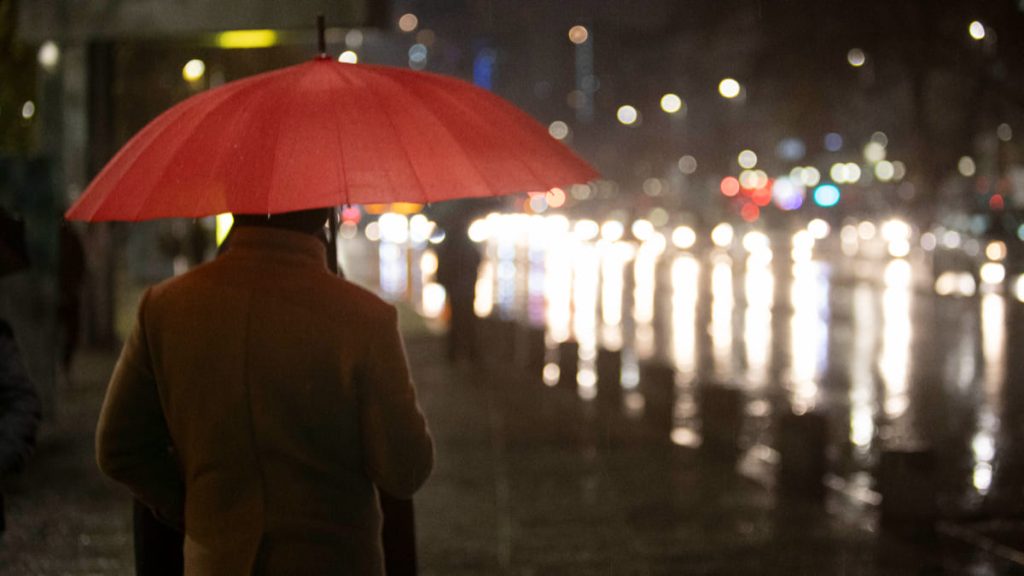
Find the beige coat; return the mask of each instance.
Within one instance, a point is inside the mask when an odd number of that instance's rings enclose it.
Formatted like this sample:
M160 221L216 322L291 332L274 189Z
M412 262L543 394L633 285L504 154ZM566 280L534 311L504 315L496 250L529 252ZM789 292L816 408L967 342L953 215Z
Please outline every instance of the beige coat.
M323 245L314 237L287 231L238 228L229 249L217 260L147 290L139 307L137 322L113 374L99 420L96 442L98 463L104 473L123 484L167 522L184 526L186 575L227 576L257 574L383 574L379 511L375 486L396 497L410 497L428 477L433 464L433 445L411 383L394 308L370 293L328 273Z

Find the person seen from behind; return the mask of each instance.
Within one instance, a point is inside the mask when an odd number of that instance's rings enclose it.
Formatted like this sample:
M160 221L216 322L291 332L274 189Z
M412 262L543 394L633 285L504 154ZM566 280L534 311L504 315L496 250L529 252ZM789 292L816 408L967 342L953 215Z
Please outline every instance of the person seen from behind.
M449 325L447 335L447 353L450 362L455 363L461 359L476 360L478 353L475 330L476 319L474 310L477 278L482 257L478 249L468 236L468 231L471 218L467 212L458 215L448 227L446 237L437 250L438 263L436 276L439 284L444 287L450 312Z
M101 471L126 486L165 523L184 532L185 575L384 574L378 490L399 498L410 498L426 480L433 467L433 443L411 381L394 307L327 270L324 248L317 236L332 211L317 209L270 216L237 215L230 245L221 257L147 290L140 303L136 323L112 376L97 426L97 458Z

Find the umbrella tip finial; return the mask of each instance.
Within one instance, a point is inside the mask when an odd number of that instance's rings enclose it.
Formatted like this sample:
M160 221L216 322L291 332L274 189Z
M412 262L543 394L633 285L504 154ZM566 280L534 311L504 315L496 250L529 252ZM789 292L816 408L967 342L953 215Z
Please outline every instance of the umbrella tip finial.
M325 19L323 14L317 14L318 47L319 51L319 56L323 58L327 57L325 34Z

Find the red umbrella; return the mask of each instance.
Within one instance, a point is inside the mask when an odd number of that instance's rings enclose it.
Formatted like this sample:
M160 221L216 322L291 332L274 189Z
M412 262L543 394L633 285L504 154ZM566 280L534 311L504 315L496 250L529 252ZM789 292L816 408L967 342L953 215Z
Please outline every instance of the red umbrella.
M224 212L266 214L346 204L405 202L429 203L450 199L546 190L595 178L597 173L526 114L491 93L455 78L391 67L341 63L323 56L312 61L239 80L191 97L161 114L130 140L107 165L65 215L69 219L99 221L205 216Z

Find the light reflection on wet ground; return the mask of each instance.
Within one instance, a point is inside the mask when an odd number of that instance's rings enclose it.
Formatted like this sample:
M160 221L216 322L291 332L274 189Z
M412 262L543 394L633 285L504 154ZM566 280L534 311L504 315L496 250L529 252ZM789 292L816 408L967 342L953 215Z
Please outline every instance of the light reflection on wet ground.
M547 353L531 378L562 391L587 416L574 434L599 435L613 447L618 433L629 442L642 423L656 422L665 443L687 453L700 452L722 414L710 415L700 395L710 387L738 390L742 405L736 472L775 493L786 435L779 422L788 414L810 414L826 421L828 515L872 532L876 529L887 469L897 502L914 502L919 493L933 493L939 527L958 542L981 538L980 549L999 542L1010 546L998 555L1024 565L1016 537L1024 507L1024 391L1013 386L1024 365L1012 352L1024 326L1024 276L1010 276L982 243L971 240L990 259L978 268L948 269L930 247L966 242L948 233L907 238L908 229L891 223L849 224L831 231L820 221L782 235L717 226L709 232L585 220L517 215L488 217L486 229L474 231L485 257L478 274L476 313L521 331L519 336L489 334L480 338L504 378L523 378L522 350L510 352L528 325L543 331ZM433 249L426 242L396 251L384 242L364 245L378 255L377 265L362 283L396 287L386 293L411 302L439 332L443 330L444 293L433 281ZM610 352L621 361L614 392L601 376ZM670 393L643 382L660 374L659 365L671 371ZM503 431L509 442L527 441L538 431L530 427ZM509 412L567 410L545 406L552 395L546 401ZM620 421L609 429L609 401ZM405 273L405 284L385 276ZM927 455L922 471L916 453Z
M549 350L544 381L552 385L566 378L558 373L557 346L566 340L578 343L577 393L581 402L593 402L598 394L596 361L599 350L622 351L621 410L636 412L644 403L636 390L642 366L657 362L674 368L674 427L664 433L677 444L696 447L701 443L700 416L694 398L698 385L714 382L740 388L744 403L743 448L768 454L776 443L774 421L783 411L824 413L829 423L831 484L857 484L878 465L882 449L934 449L940 477L941 506L952 516L995 510L1009 502L1020 511L1020 460L1011 456L1021 450L1023 430L1006 425L1008 421L1020 422L1021 403L1009 404L1006 384L1011 364L1007 314L1022 306L1012 295L990 289L972 297L939 296L943 282L933 282L927 256L918 246L908 250L902 237L880 246L877 238L901 232L885 226L848 227L827 237L818 230L771 236L758 232L716 233L719 247L701 238L693 249L680 249L652 228L633 229L643 240L623 240L623 226L517 215L492 218L477 286L476 314L514 320L523 325L544 326ZM423 309L439 310L438 293L421 290L431 285L429 272L390 260L398 246L381 243L381 287L414 294ZM405 284L415 277L419 290Z

